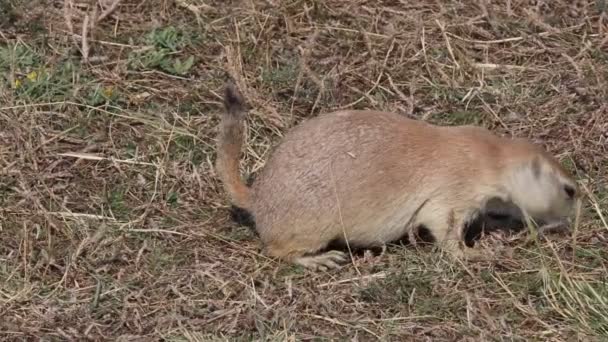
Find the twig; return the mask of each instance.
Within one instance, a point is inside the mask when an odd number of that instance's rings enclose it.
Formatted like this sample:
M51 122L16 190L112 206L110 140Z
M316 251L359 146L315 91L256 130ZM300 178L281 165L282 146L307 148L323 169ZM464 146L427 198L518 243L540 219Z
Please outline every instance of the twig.
M146 162L141 162L129 160L123 160L110 157L105 157L92 154L73 152L66 153L61 153L57 155L61 156L89 160L101 161L105 160L119 163L139 165L156 166L155 164Z
M160 233L177 235L182 236L192 237L193 235L175 231L163 229L141 229L133 228L131 229L127 229L124 231L128 232L149 233Z
M74 34L74 30L73 25L71 11L73 4L72 0L65 0L64 3L64 18L66 22L66 27L67 25L68 29L72 35Z
M337 281L329 282L318 285L316 286L320 288L335 285L351 282L362 280L381 278L386 278L387 274L385 272L381 272L375 274L357 277L344 279Z
M492 40L480 40L464 38L452 33L446 31L447 35L459 40L471 43L482 44L499 44L503 43L520 41L526 38L522 36L500 39ZM543 32L537 34L534 36L540 37L544 37L548 36L552 34L568 32L578 28L586 24L580 24L569 27L565 28L556 32L551 31ZM599 34L591 34L587 37L594 37L599 36Z
M479 94L478 94L475 95L479 98L483 105L494 117L507 131L511 132L511 130L509 127L498 115L486 102Z
M81 45L82 51L82 55L85 62L88 62L89 51L88 38L89 21L90 19L89 14L85 15L84 21L82 27L82 35L81 33L82 39Z
M404 93L400 91L396 85L394 84L393 80L390 75L390 74L387 73L386 75L389 82L389 83L393 89L402 100L407 103L408 107L408 114L410 117L413 113L414 105L413 96L410 92L410 97L408 98Z
M561 53L561 54L572 66L576 72L577 75L579 79L582 79L583 77L583 73L581 69L572 57L565 53Z
M531 68L522 66L505 64L484 63L473 63L472 65L475 67L482 69L499 69L503 68L505 69L524 70L528 70L533 68Z
M427 54L426 47L425 30L424 26L422 26L421 37L421 45L424 58L424 62L425 70L426 68L428 74L432 79L433 75L429 66L429 60Z
M441 31L444 39L446 41L446 45L449 53L457 69L460 69L460 65L456 59L448 37L446 33L445 27L438 19L435 20Z
M97 23L101 22L103 20L111 14L112 14L117 7L121 0L116 0L98 16L95 21Z
M590 200L590 201L599 217L603 225L607 230L608 228L608 223L602 212L602 210L599 205L597 199L594 195L584 183L581 184L587 194Z
M200 8L194 5L190 4L189 4L184 0L176 0L177 5L184 8L188 10L194 14L197 20L197 24L201 22L201 12ZM206 6L208 5L203 5Z
M74 27L73 23L72 12L74 5L72 0L64 0L64 17L69 33L70 31L70 36L73 41L73 44L78 47L79 46L77 38L77 34L74 31Z
M305 314L310 317L323 320L328 322L334 324L350 328L358 328L363 330L367 332L371 335L375 337L379 340L381 340L380 336L368 329L360 325L354 325L340 321L336 319L329 317L313 314Z
M83 218L100 220L115 221L116 221L114 218L100 215L90 214L85 213L65 212L54 212L40 211L36 213L42 215L47 215L60 216L66 218Z

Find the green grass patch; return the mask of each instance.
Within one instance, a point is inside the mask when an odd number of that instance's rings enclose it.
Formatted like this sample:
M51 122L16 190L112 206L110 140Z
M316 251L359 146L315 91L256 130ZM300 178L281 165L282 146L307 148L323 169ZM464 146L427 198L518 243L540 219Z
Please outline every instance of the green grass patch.
M113 215L118 219L124 219L129 218L130 210L125 200L126 190L121 188L117 188L110 191L107 196L107 203Z
M44 53L30 46L18 42L0 47L0 71L2 75L0 81L4 82L8 88L13 90L16 98L30 103L72 101L78 102L93 106L112 103L116 104L120 99L119 93L115 87L102 84L92 78L87 71L83 69L79 61L70 59L64 59L54 64L47 64Z
M193 55L188 55L182 58L178 57L180 51L193 43L193 36L189 35L185 32L173 26L169 26L159 29L153 30L144 37L143 41L149 48L133 52L129 56L129 66L135 70L157 69L171 74L183 76L188 74L195 63L195 59Z
M598 336L608 339L608 285L606 277L598 281L587 281L576 279L565 273L557 273L543 272L543 295L547 302L556 314L566 320L579 325L583 329Z
M206 159L207 153L202 147L200 143L196 141L194 137L183 135L176 134L173 138L170 145L169 150L169 155L172 160L187 160L194 165L198 165Z

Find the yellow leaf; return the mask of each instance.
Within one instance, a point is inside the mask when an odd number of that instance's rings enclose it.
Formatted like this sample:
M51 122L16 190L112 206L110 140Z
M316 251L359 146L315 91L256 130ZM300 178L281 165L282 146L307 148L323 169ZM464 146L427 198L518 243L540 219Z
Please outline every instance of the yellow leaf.
M32 82L34 82L36 81L38 77L38 73L35 71L33 71L27 74L27 78Z
M103 92L104 96L108 98L112 96L113 94L113 87L111 86L106 86L108 87L104 87Z

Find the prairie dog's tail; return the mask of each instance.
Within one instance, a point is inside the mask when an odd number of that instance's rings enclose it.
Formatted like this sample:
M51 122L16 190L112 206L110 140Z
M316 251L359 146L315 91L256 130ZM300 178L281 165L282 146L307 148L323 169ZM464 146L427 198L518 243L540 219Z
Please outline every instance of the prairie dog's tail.
M244 140L244 135L245 121L247 113L245 101L235 85L231 81L226 85L224 99L225 112L222 117L221 122L217 150L216 169L225 189L229 195L234 205L246 210L250 208L250 190L241 179L239 168L239 162L241 150Z

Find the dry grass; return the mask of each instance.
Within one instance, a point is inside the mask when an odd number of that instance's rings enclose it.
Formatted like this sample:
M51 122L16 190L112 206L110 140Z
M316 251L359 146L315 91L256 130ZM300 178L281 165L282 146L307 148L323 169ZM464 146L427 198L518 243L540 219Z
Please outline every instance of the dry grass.
M547 341L600 340L608 338L608 225L608 27L604 1L384 1L252 0L248 1L176 0L121 1L115 11L88 32L88 63L81 62L81 37L70 35L62 0L8 0L0 2L0 318L2 340L169 340L173 341L354 339L359 340L540 340ZM394 246L381 256L366 255L355 258L358 274L352 266L331 273L313 273L260 256L258 239L249 231L230 222L227 200L212 170L221 89L227 72L233 74L253 107L244 170L250 174L261 168L269 151L287 129L305 118L336 108L377 108L443 124L473 123L487 126L497 132L536 139L574 171L587 193L577 237L561 236L534 239L525 234L482 240L504 250L497 262L452 264L426 248ZM73 0L73 32L80 33L87 2Z

